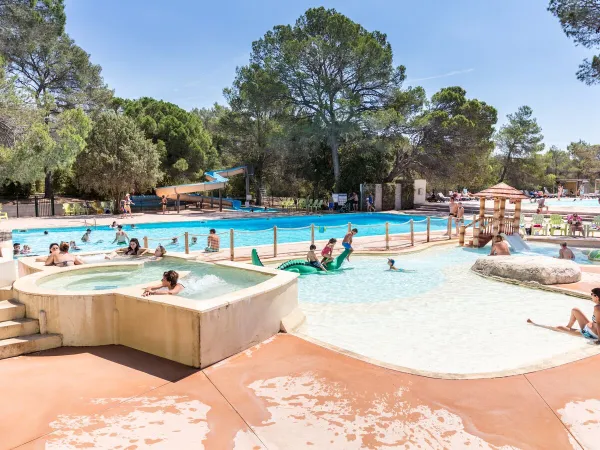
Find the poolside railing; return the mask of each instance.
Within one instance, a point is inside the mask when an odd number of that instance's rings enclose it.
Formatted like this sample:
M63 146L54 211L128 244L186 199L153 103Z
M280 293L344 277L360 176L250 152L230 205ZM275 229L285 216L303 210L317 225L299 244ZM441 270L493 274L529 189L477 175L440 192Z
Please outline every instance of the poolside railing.
M383 228L383 239L380 241L376 239L369 242L369 244L381 242L386 250L390 250L392 246L393 236L401 236L402 245L406 245L406 235L408 235L408 242L411 247L415 245L416 235L422 235L424 242L431 242L431 225L433 221L448 221L447 229L451 231L453 217L432 217L428 216L420 220L411 219L402 223L393 223L387 222L383 224L367 225L359 225L360 229L371 228ZM232 228L227 231L223 231L216 234L224 238L229 235L229 259L234 261L236 250L236 234L272 233L272 257L278 257L278 246L280 238L288 232L303 230L307 230L307 240L310 240L311 246L316 240L315 232L323 233L335 229L345 228L349 233L353 227L352 222L343 225L319 226L312 224L301 227L283 228L276 226L259 230L236 230ZM183 239L185 254L190 254L191 240L195 238L196 242L201 238L206 238L211 234L193 234L186 231L181 235L168 238L151 238L147 236L143 237L144 248L150 248L154 241L158 243L173 240L174 238ZM415 231L415 224L426 222L424 231ZM370 236L375 238L382 235L375 234ZM451 233L448 233L448 239L451 239Z

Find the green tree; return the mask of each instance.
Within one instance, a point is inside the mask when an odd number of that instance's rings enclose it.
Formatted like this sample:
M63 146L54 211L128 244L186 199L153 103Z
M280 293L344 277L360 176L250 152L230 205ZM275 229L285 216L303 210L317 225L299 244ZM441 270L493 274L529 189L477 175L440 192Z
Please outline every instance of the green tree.
M133 119L144 132L146 137L156 144L161 154L165 176L164 183L179 183L199 180L206 169L210 170L218 166L218 156L216 151L212 146L210 134L203 127L202 121L198 115L186 111L171 103L145 97L132 101L126 101L122 106L125 114Z
M513 184L521 185L523 180L531 170L531 166L536 160L536 155L544 149L542 130L533 116L533 110L528 106L521 106L516 113L507 115L508 123L504 125L496 135L496 146L501 164L501 173L499 179L499 183L508 180Z
M286 25L276 26L261 39L253 43L251 62L275 76L286 88L281 98L292 106L299 117L310 117L328 144L331 154L335 185L339 185L340 176L339 147L346 133L357 127L363 113L381 108L387 95L391 89L400 85L404 78L404 66L394 68L392 50L385 34L376 31L370 32L333 9L319 8L308 9L296 22L294 26Z
M162 175L159 169L160 165L160 158L156 145L146 138L133 119L113 112L106 112L99 115L87 140L87 148L78 155L74 167L77 183L83 191L92 192L111 199L117 202L126 192L143 192L154 187Z
M254 64L249 66L238 68L236 78L231 88L225 89L224 93L231 110L220 119L221 125L226 134L230 135L231 143L229 152L236 164L251 164L254 168L254 175L255 193L258 205L262 204L260 189L263 185L264 177L273 166L274 161L280 156L278 149L282 128L278 120L285 111L285 105L282 101L278 100L285 89L271 74Z
M566 35L574 40L577 45L581 45L589 49L596 49L600 48L600 0L550 0L548 10L558 18ZM600 83L600 56L594 55L591 60L585 59L578 69L577 78L589 85Z
M577 177L596 179L600 171L600 145L592 145L580 140L580 141L571 143L567 148L568 151L572 158L573 164L573 168L576 172Z

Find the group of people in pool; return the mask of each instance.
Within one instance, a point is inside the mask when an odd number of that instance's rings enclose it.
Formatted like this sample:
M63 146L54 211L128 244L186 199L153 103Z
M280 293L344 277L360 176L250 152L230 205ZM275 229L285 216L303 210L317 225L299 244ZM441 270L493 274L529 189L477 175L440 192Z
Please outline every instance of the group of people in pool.
M334 260L333 255L333 251L337 243L337 239L331 238L321 252L321 259L319 259L315 251L317 249L316 245L312 244L310 246L306 257L308 264L327 273L327 270L325 266ZM358 232L358 229L354 228L345 235L342 242L343 249L350 251L349 252L346 258L349 262L350 255L354 250L352 246L353 238Z

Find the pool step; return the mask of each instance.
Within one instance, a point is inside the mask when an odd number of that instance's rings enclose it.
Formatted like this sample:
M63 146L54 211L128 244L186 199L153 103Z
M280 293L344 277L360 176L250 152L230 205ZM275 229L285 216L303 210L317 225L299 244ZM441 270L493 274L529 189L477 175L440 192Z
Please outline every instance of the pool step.
M0 360L11 357L19 356L24 354L47 350L59 347L62 345L62 339L61 335L55 334L33 334L31 335L16 337L0 340Z
M23 318L25 315L25 305L20 303L15 300L4 300L0 302L0 322L17 319Z
M6 339L22 336L33 335L39 333L39 324L38 320L26 318L16 319L0 322L0 341Z

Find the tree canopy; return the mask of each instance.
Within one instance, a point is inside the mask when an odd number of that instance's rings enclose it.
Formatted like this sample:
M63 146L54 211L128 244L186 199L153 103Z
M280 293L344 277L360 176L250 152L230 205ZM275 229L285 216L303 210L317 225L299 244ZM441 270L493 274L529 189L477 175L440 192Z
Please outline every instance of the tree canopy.
M572 38L577 45L581 45L589 49L600 49L600 0L550 0L548 10L559 19L564 32L568 37ZM579 68L577 75L578 79L589 85L600 83L600 55L594 55L591 60L585 59Z
M87 140L87 147L77 157L74 167L78 185L84 192L92 192L118 201L125 193L142 192L154 188L162 175L160 171L160 158L155 144L145 137L132 118L112 112L103 112L96 120L93 128Z
M251 62L273 75L287 89L282 92L282 99L290 103L297 115L310 117L318 127L331 151L334 180L337 185L340 178L339 146L345 134L359 123L362 113L380 108L390 90L400 85L404 78L404 67L393 67L393 58L391 46L387 41L386 35L377 31L370 32L337 11L321 7L308 9L296 22L294 26L286 25L276 26L261 39L253 43Z
M171 103L146 97L136 100L123 102L124 114L134 119L147 138L157 145L160 152L165 177L163 181L169 183L177 183L195 181L199 180L207 168L212 169L218 165L218 155L212 144L210 135L204 128L202 121L198 115L186 111Z

